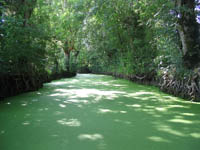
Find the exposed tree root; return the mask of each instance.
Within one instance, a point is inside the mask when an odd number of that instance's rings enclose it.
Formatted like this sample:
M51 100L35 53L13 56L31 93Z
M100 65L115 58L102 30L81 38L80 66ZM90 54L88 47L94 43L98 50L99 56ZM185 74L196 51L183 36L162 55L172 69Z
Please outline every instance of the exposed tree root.
M167 93L174 95L178 97L182 97L182 98L200 102L200 75L199 75L195 73L191 75L187 78L181 80L167 72L161 76L156 80L155 77L155 73L151 73L147 75L140 75L142 76L136 75L127 75L109 72L105 73L101 73L101 74L105 74L114 76L114 77L127 79L135 82L144 84L153 85L159 86L161 90Z
M177 78L174 76L170 75L167 73L165 73L160 81L160 85L159 83L161 90L163 90L165 92L172 94L176 96L179 96L183 98L189 99L193 101L200 101L200 76L196 75L195 73L191 75L187 78L181 80Z

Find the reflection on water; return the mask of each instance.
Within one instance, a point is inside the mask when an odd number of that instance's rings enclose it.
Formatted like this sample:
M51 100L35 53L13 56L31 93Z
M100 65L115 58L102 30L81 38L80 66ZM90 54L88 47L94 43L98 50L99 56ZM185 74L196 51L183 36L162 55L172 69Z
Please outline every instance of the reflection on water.
M194 150L200 148L200 104L184 101L180 99L163 93L154 87L148 86L138 85L126 80L115 79L109 76L101 75L80 74L74 78L58 80L45 84L43 88L36 92L32 92L9 98L3 102L0 102L0 150L11 150L15 149L26 150L45 150L43 149L53 150L57 149L62 150L123 150L147 150L153 150L157 149L168 150Z

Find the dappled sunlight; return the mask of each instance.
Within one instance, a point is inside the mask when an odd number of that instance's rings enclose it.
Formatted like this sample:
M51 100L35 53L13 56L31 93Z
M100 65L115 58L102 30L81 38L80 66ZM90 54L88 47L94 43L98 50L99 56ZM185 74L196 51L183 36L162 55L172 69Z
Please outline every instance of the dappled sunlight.
M158 131L167 132L165 133L171 134L175 136L178 136L183 137L187 136L187 135L179 131L172 129L170 126L166 125L160 125L156 128L158 128Z
M182 99L171 95L169 95L165 93L161 93L160 96L161 96L161 100L166 101L169 103L176 103L174 102L178 103L177 102L180 104L186 104L190 105L191 104L200 105L200 103L199 102L195 102Z
M190 148L194 148L191 145L195 145L199 146L200 134L200 110L199 105L191 102L185 102L170 95L164 94L153 87L138 85L125 80L116 79L106 76L91 75L79 76L72 79L67 79L59 80L57 84L47 83L44 87L38 91L20 95L17 100L8 99L0 105L1 109L0 118L2 119L0 127L0 138L10 140L10 135L13 143L24 141L28 137L33 141L39 139L44 140L53 147L55 141L60 141L68 145L74 145L73 149L81 149L84 144L83 149L107 149L109 150L126 149L126 145L130 145L131 149L136 145L139 147L144 144L151 146L156 149L164 149L168 144L167 150L174 146L180 145L179 149L189 150L181 147L183 145L190 144ZM19 140L14 136L23 134L23 137ZM114 143L119 143L120 146L112 147ZM13 131L13 124L17 125Z
M177 105L175 104L173 105L168 105L167 108L189 108L189 106L183 105L185 106L181 105Z
M11 102L8 102L5 104L10 105L11 105Z
M24 125L26 125L24 126L30 125L30 121L26 121L22 123Z
M87 104L88 102L88 100L83 100L73 99L69 99L71 100L67 100L63 102L67 104L74 103L82 103Z
M117 87L128 87L126 85L114 84L112 84L112 86Z
M144 108L140 110L149 114L155 114L155 111L152 109L147 109Z
M43 94L41 92L37 92L38 96L39 95Z
M154 107L156 106L151 106L147 105L149 106L145 106L145 108L152 109L156 108Z
M126 106L128 107L139 108L142 106L139 104L135 104L131 105L127 104Z
M183 119L184 117L179 115L175 115L174 118L177 119Z
M21 101L21 106L25 107L26 106L28 105L28 101Z
M94 86L99 86L103 87L101 86L116 88L122 89L127 87L127 85L119 84L115 83L114 84L115 80L111 80L109 81L93 81L91 84Z
M85 89L87 88L83 89L55 89L55 93L56 91L57 93L50 94L49 96L54 97L68 97L69 99L84 98L94 97L93 101L90 102L98 102L103 99L112 100L113 100L118 97L119 97L119 94L125 94L125 92L121 91L106 91L95 89ZM76 102L76 100L72 100L75 102ZM59 101L58 98L57 100Z
M51 85L55 86L69 84L69 82L65 81L54 81L48 84ZM72 81L71 80L71 82L72 82Z
M197 116L193 113L183 113L180 115L189 116Z
M172 119L167 121L177 123L189 124L192 124L193 122L189 120L181 119Z
M67 106L63 104L59 104L59 105L61 108L65 108Z
M122 111L124 110L120 111L108 109L100 109L102 108L98 109L98 113L102 114L111 113L117 113L126 114L128 112L126 111Z
M117 119L115 119L114 122L121 123L128 125L129 125L133 124L129 121L125 121Z
M78 137L79 140L92 140L90 141L102 140L103 139L103 135L97 133L95 134L80 134Z
M99 109L98 113L104 114L105 113L117 113L117 111L115 111L108 109Z
M93 82L92 84L97 86L101 85L106 86L112 86L114 85L110 82L104 82L101 81L97 82Z
M151 92L139 91L138 92L130 93L129 93L124 96L129 97L134 97L146 95L148 94L149 95L155 95L155 93Z
M194 138L200 139L200 133L191 133L190 135Z
M160 112L167 111L167 109L162 107L156 107L155 110L160 111Z
M57 120L57 124L58 122L59 124L71 127L77 127L81 126L81 124L79 120L77 119L69 119L63 118L65 119Z
M3 129L1 132L0 130L0 135L3 134L5 134L5 131Z
M75 84L81 81L78 81L80 80L73 78L75 79L65 79L57 81L54 81L50 83L47 83L54 86L67 85L68 85L72 84L70 85Z
M20 105L24 106L27 106L29 104L27 103L24 103Z
M156 142L161 142L170 143L170 141L161 137L156 136L152 136L147 138L150 140Z
M126 111L119 111L119 113L126 114L128 112Z
M37 110L40 111L42 112L43 111L48 111L49 108L41 108Z
M53 99L56 101L60 102L62 100L58 99Z
M76 78L79 79L90 79L99 78L108 77L106 75L102 75L98 74L99 75L93 74L77 74Z

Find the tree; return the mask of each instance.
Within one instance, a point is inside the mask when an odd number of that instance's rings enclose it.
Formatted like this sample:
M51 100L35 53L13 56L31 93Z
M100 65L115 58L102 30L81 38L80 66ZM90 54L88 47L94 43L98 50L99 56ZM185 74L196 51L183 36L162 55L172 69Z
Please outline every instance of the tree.
M180 38L182 44L182 48L181 48L183 56L184 65L188 68L192 68L196 66L200 61L200 52L199 33L199 26L196 20L196 15L195 8L196 4L195 0L176 0L177 17L178 17L177 27L179 32Z

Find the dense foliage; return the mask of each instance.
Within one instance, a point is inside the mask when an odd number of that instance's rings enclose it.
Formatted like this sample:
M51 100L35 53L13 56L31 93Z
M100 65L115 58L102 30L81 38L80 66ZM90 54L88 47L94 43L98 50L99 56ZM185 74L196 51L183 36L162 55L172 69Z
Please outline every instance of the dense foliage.
M176 95L195 100L199 100L200 94L200 64L199 26L198 21L199 2L194 0L139 0L57 0L21 0L17 1L8 0L0 2L0 21L0 37L1 41L0 46L0 74L30 76L40 80L46 76L64 71L73 72L77 70L80 72L104 73L127 78L136 81L152 83L153 82L160 86L162 90Z
M57 31L54 22L61 18L59 17L61 16L53 17L55 12L56 14L58 10L53 9L60 6L58 4L55 6L48 1L38 0L21 0L17 1L7 0L0 3L1 14L0 34L1 38L0 45L0 85L1 83L0 92L0 97L4 97L9 95L13 95L20 92L24 91L28 91L37 89L41 87L43 82L47 82L58 77L67 76L71 76L72 70L68 70L68 73L66 72L67 68L65 64L65 55L63 50L64 44L56 37Z

